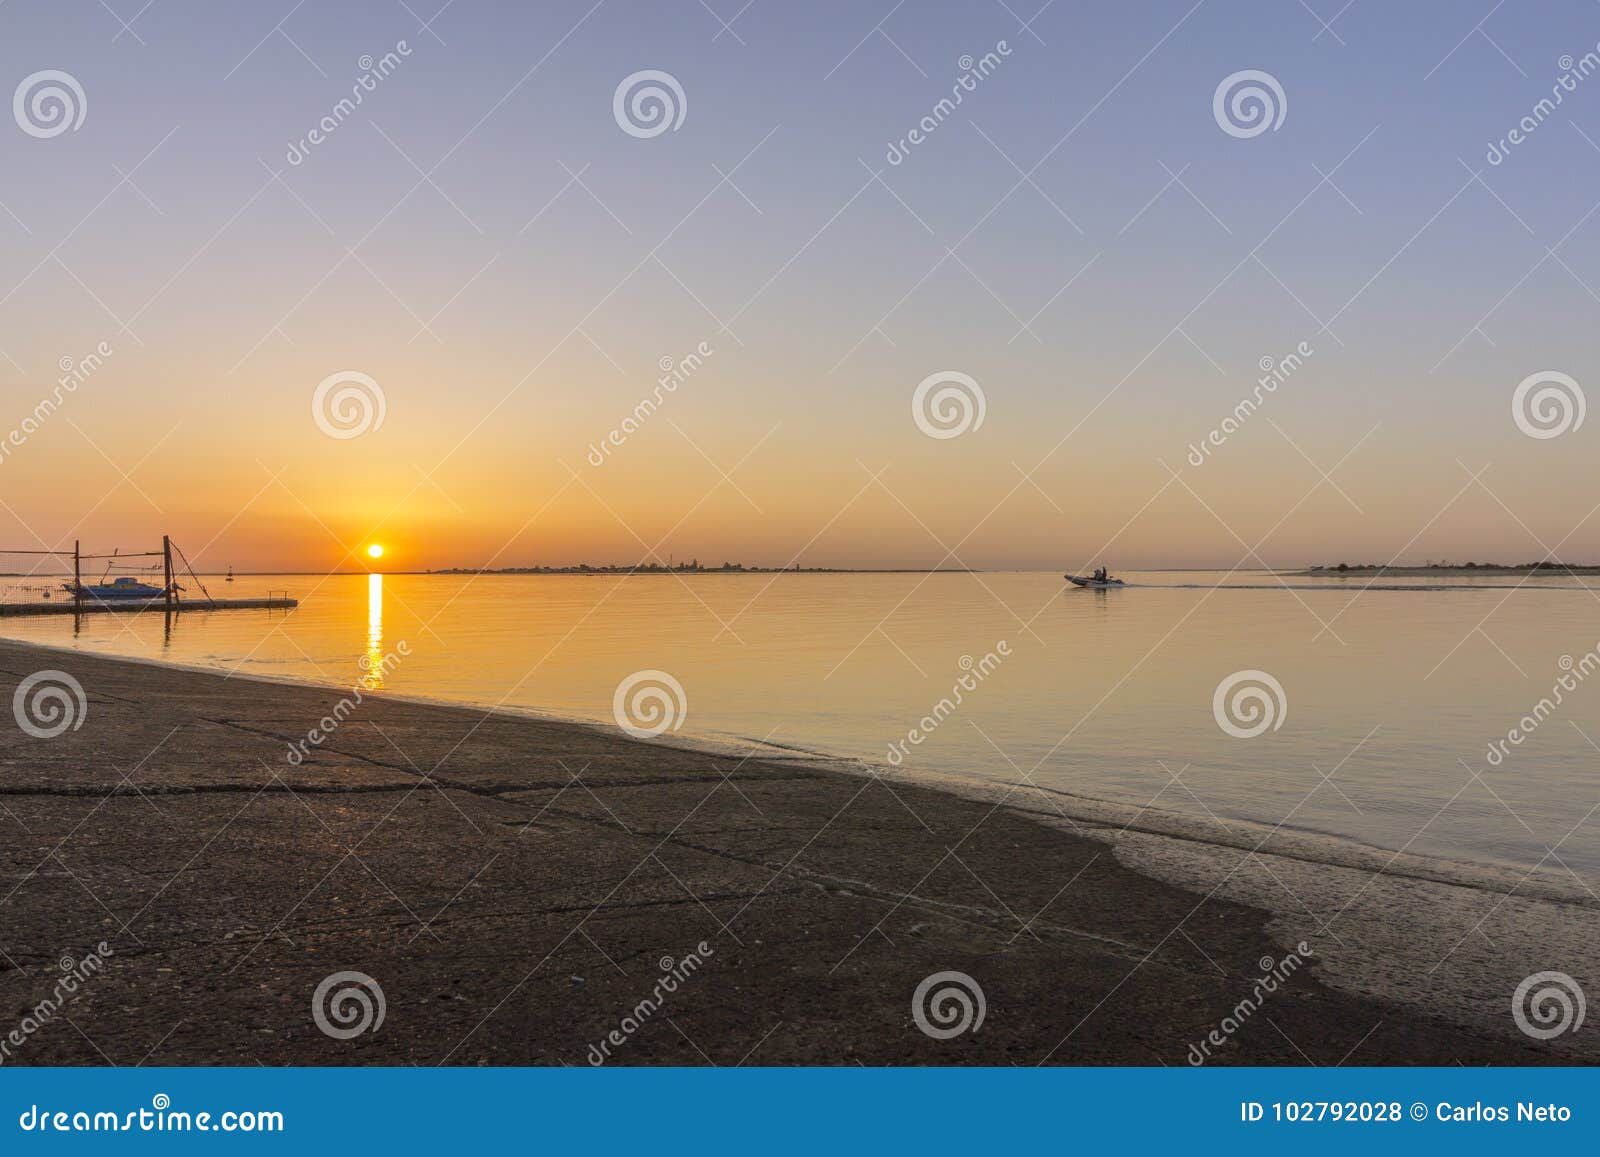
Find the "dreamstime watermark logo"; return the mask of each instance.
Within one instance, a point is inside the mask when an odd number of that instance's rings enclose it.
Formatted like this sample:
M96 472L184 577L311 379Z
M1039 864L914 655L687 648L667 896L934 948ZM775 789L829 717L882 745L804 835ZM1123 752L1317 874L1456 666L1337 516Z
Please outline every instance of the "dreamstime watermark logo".
M916 1025L925 1035L938 1040L948 1040L969 1031L976 1033L985 1019L987 1008L985 995L977 981L969 975L958 971L941 971L928 976L917 985L911 1000L912 1017Z
M380 689L385 679L397 668L401 660L412 653L408 640L401 639L397 642L394 650L374 659L372 654L363 654L356 661L363 673L352 687L349 695L340 699L328 713L309 729L304 739L290 744L286 760L292 766L299 766L311 753L312 748L321 746L364 701L364 692Z
M102 340L89 355L76 359L68 355L60 357L58 364L61 374L50 394L40 399L18 425L0 438L0 465L8 460L13 450L22 446L61 407L65 400L95 373L113 353L112 346Z
M104 966L104 958L114 955L113 950L106 941L102 941L79 961L69 954L63 954L58 963L58 975L51 993L30 1008L24 1008L20 1023L0 1040L0 1065L10 1059L15 1051L42 1027L54 1019L63 1006L91 976L101 971Z
M598 468L606 462L613 449L620 446L634 433L660 408L667 396L672 394L696 372L715 351L708 342L702 341L685 357L678 359L663 354L658 363L661 374L652 395L641 399L629 416L597 443L590 444L586 458L591 465Z
M16 88L13 100L13 112L16 123L28 135L42 139L55 137L70 130L75 131L83 124L87 110L87 99L83 88L75 77L64 71L50 69L36 72L24 78Z
M288 145L286 160L292 166L297 166L304 162L313 148L328 139L363 102L366 95L376 90L380 81L391 75L412 52L406 40L402 39L396 42L395 48L376 59L370 54L363 54L357 61L361 73L351 87L351 96L340 99L333 107L303 138Z
M318 1028L329 1037L339 1040L348 1040L368 1031L376 1033L383 1023L386 1011L386 1001L382 988L373 977L358 971L341 971L329 975L317 985L312 998L312 1017Z
M893 167L903 162L914 147L924 142L963 102L965 95L976 91L979 82L991 75L1011 52L1007 42L1000 39L992 51L975 60L971 54L962 55L957 61L961 74L951 87L951 96L941 98L907 135L896 141L889 142L885 160Z
M281 1133L285 1131L284 1113L274 1110L227 1110L219 1112L172 1109L172 1099L167 1093L157 1093L151 1098L150 1107L119 1112L100 1107L72 1111L31 1105L18 1116L18 1127L25 1133L155 1133L164 1135L195 1132L250 1133L262 1132Z
M949 696L940 699L918 725L909 729L905 739L892 742L888 748L887 760L892 766L899 767L909 753L908 746L918 746L930 737L965 701L964 694L973 691L996 670L1002 661L1012 653L1008 640L1000 640L993 651L987 652L980 661L964 654L957 663L963 674L957 678Z
M976 380L969 375L956 371L947 370L928 375L914 390L911 402L912 416L919 430L929 437L942 440L954 438L981 427L986 414L986 395Z
M1511 405L1512 415L1517 428L1528 437L1543 440L1557 437L1580 428L1586 415L1586 399L1583 389L1573 377L1560 371L1546 370L1530 375L1521 381L1513 392Z
M610 1059L612 1049L621 1046L661 1009L667 996L677 992L680 986L705 964L706 959L714 955L714 949L702 940L689 952L676 960L670 955L659 958L658 967L662 975L656 981L650 995L645 997L620 1019L617 1028L611 1030L599 1044L591 1044L588 1049L587 1058L591 1066L598 1067Z
M1283 124L1287 110L1287 99L1281 84L1272 74L1255 69L1233 72L1218 84L1213 97L1213 115L1218 126L1228 135L1242 139L1254 138L1269 130L1275 131Z
M1230 415L1198 442L1189 444L1187 458L1192 466L1199 467L1209 458L1213 448L1221 447L1272 394L1297 371L1315 351L1307 342L1301 341L1293 351L1278 360L1265 354L1258 363L1262 373L1250 396L1241 399L1234 407Z
M687 717L687 702L685 690L676 678L663 670L647 669L632 673L619 683L613 696L613 715L619 727L630 736L640 739L656 737L668 731L680 730Z
M648 68L631 74L621 81L614 92L613 111L615 121L623 131L636 138L645 139L656 137L668 131L675 131L683 124L687 109L686 95L680 83L672 74Z
M1285 690L1279 681L1267 672L1255 669L1246 669L1232 673L1219 682L1213 696L1213 713L1216 723L1225 733L1236 738L1254 738L1270 730L1277 731L1286 719L1288 706Z
M1575 61L1571 54L1563 54L1557 62L1562 74L1551 87L1551 97L1542 98L1533 105L1531 110L1501 140L1489 142L1485 160L1492 166L1498 166L1507 158L1514 147L1522 143L1564 102L1564 94L1575 92L1580 82L1600 68L1600 43L1596 48Z
M380 429L386 415L386 397L380 385L370 375L354 370L343 370L330 375L321 381L313 392L311 403L312 416L318 428L329 437L342 440L355 438Z
M1584 681L1600 667L1600 643L1575 661L1571 655L1562 655L1557 664L1562 672L1552 686L1550 694L1541 698L1527 714L1508 730L1504 739L1495 739L1488 744L1486 758L1489 765L1497 767L1503 763L1511 746L1519 746L1527 740L1533 732L1565 702L1565 694L1575 691Z
M1312 952L1306 942L1302 941L1279 962L1270 956L1264 956L1257 962L1261 974L1255 981L1249 994L1236 1004L1217 1026L1196 1044L1190 1045L1186 1058L1192 1066L1201 1066L1211 1055L1213 1050L1222 1047L1265 1002L1266 997L1272 994L1306 963Z
M81 728L87 716L87 699L83 687L71 674L61 670L49 669L33 673L20 682L13 695L13 714L18 725L27 734L38 739L50 739Z
M1582 1025L1586 1010L1585 996L1577 981L1570 975L1557 971L1541 971L1524 979L1516 988L1511 1000L1513 1020L1523 1033L1535 1039L1548 1040L1568 1032L1576 1032Z

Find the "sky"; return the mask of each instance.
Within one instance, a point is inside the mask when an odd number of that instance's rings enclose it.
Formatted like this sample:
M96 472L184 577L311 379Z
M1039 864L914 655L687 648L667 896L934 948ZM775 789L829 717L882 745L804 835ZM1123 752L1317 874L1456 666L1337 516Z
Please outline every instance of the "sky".
M1600 561L1594 473L1600 416L1584 421L1600 305L1600 82L1581 61L1600 41L1596 4L1186 2L1139 4L576 0L533 5L475 0L7 2L0 6L0 96L13 92L12 118L0 118L0 548L137 548L170 533L202 568L356 569L375 540L393 569L686 560L801 566L1175 567L1485 559ZM1253 86L1272 108L1257 118L1226 98ZM626 98L653 85L672 108L661 117ZM1267 390L1257 380L1292 352L1298 360Z

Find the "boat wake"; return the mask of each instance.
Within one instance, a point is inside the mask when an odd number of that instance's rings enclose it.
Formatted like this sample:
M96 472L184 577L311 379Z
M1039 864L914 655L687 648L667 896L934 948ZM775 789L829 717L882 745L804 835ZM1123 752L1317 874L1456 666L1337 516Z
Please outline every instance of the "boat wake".
M1166 584L1128 583L1128 588L1143 587L1159 589L1234 590L1279 590L1300 591L1304 590L1355 593L1370 591L1397 591L1410 592L1520 590L1583 591L1594 592L1600 588L1581 584L1473 583L1440 583L1418 584L1384 583L1281 583L1224 583L1214 584L1192 583Z

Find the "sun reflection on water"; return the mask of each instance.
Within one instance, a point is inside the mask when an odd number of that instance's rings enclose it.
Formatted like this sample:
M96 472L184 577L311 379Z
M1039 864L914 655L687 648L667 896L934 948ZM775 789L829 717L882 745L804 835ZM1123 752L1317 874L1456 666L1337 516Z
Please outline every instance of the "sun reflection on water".
M371 573L368 577L368 617L366 647L363 665L366 671L366 681L371 689L381 689L384 675L383 654L383 574Z

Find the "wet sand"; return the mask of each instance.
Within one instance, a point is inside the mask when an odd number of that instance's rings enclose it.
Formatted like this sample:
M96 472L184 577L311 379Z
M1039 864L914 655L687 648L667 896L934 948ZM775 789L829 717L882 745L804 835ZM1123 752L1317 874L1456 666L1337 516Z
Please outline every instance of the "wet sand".
M0 1039L53 992L64 956L79 962L104 941L104 967L10 1048L5 1064L587 1064L611 1032L610 1064L1187 1064L1206 1035L1236 1021L1208 1064L1540 1064L1595 1060L1592 1026L1549 1042L1525 1037L1510 1018L1511 991L1530 972L1562 968L1595 988L1597 902L1579 887L1360 851L1332 863L1319 842L1141 814L1036 790L959 794L907 779L860 775L764 749L759 758L635 740L593 726L370 696L298 767L285 756L348 691L195 672L0 641L0 704L41 668L70 672L88 697L80 728L33 739L6 717L0 784ZM965 972L984 993L982 1025L945 1040L926 1034L913 1019L913 993L927 976ZM383 1023L346 1040L327 1035L313 1019L313 993L327 976L364 972L384 993ZM1239 1003L1303 939L1315 954L1241 1017ZM683 977L651 1008L665 969Z

